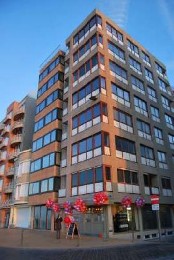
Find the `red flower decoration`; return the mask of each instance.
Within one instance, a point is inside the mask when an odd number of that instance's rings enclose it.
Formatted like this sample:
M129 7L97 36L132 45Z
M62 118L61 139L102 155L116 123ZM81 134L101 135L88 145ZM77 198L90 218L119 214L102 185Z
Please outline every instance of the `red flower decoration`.
M72 214L72 206L70 202L68 201L66 201L63 205L65 213L66 214Z
M105 204L108 200L108 195L104 192L101 192L94 194L93 200L95 204L100 205L101 205Z
M142 197L137 197L135 201L136 206L139 207L143 207L145 203L145 199Z
M46 207L48 208L52 208L52 207L54 203L55 202L51 199L48 199L46 203Z
M53 203L52 208L54 212L59 212L60 210L59 205L57 203Z
M121 202L124 207L126 207L126 208L131 206L132 202L132 198L128 196L125 196L122 200L122 202Z
M84 213L87 209L85 202L80 198L78 198L75 202L73 206L77 211Z

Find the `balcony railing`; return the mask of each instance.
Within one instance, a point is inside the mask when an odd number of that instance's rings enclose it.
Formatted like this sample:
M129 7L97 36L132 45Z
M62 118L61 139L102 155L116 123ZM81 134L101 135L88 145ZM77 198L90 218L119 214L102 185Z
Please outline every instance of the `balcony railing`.
M8 160L12 160L17 157L20 151L21 150L17 150L13 152L8 154Z
M12 204L13 206L14 200L12 199L7 200L2 202L0 202L0 208L7 208L11 206Z
M14 114L14 120L16 120L16 118L22 114L26 113L25 112L25 108L23 108L25 107L21 108L15 111Z
M11 139L11 145L18 143L20 143L22 140L22 135L20 134L15 136Z
M4 194L5 193L12 193L14 188L14 183L11 183L3 187Z
M16 168L13 167L9 168L8 173L7 171L6 176L10 176L14 175L15 171L15 169Z
M12 129L13 130L18 128L22 128L24 123L24 121L22 120L20 121L18 121L13 124Z

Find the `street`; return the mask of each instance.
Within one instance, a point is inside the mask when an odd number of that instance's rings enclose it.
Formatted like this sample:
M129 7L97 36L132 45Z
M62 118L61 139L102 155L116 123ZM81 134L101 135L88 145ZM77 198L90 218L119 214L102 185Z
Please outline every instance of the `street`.
M141 260L145 259L152 260L156 259L163 260L170 260L174 259L174 244L173 240L169 241L163 241L162 243L158 241L153 241L146 243L142 244L122 245L110 246L101 248L89 248L55 249L45 249L11 248L0 248L0 260L31 260L35 259L50 260L70 260L68 259L75 260L82 260L80 259L86 260L90 259L93 260L125 260Z

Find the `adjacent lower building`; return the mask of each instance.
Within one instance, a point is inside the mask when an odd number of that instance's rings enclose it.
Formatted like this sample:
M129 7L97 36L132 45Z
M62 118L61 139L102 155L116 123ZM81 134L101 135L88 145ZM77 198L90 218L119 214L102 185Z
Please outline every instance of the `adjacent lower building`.
M34 92L26 96L22 101L18 102L14 102L7 108L7 112L6 116L0 125L0 227L8 227L10 223L9 223L11 211L11 207L13 206L15 199L15 183L16 179L14 178L16 169L15 162L19 154L23 151L31 148L34 123L35 106L36 98ZM28 190L26 186L26 191L28 195Z

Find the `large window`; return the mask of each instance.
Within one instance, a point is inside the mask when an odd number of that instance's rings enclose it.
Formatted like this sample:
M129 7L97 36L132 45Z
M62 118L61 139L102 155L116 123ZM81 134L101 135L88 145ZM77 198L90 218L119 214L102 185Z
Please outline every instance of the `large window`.
M50 88L59 80L62 82L64 81L64 76L63 72L59 72L57 73L48 80L43 86L39 88L37 95L37 97L39 97L44 93Z
M148 114L147 105L145 101L135 96L134 95L134 100L135 110L140 113L146 116L148 116Z
M139 51L138 47L129 40L127 40L128 46L128 50L129 50L134 54L139 57Z
M150 126L149 124L139 119L137 119L137 129L141 132L148 135L151 135ZM143 137L145 137L144 134Z
M122 34L112 26L108 23L106 23L106 27L107 33L111 34L113 38L119 41L119 43L121 43L122 45L123 41L123 34Z
M38 139L34 141L33 140L32 150L33 152L38 150L47 145L55 141L59 141L59 142L61 141L62 131L63 130L58 129L56 130L54 130L50 132Z
M139 92L142 92L140 93L145 94L144 84L141 80L136 77L131 75L131 77L132 87Z
M50 94L49 96L36 106L36 114L37 114L43 110L44 108L48 106L56 100L58 99L62 100L63 96L63 94L62 90L59 89L55 91Z
M159 109L153 106L150 106L152 118L153 120L159 122L160 120L160 118Z
M109 61L110 70L118 76L122 78L127 80L127 71L125 70L114 62L113 61Z
M100 16L96 15L95 15L77 34L73 37L73 44L75 45L81 42L87 34L95 28L95 26L100 25L98 26L102 26L102 20Z
M89 137L78 142L72 145L72 164L78 163L78 162L86 160L98 156L102 154L102 148L104 147L108 147L110 146L109 141L109 134L105 132L102 132Z
M51 153L49 154L44 156L36 160L31 162L31 173L45 168L50 167L54 165L59 165L57 164L58 158L58 154L56 153Z
M167 85L164 81L159 78L158 79L159 88L164 92L167 92Z
M153 78L153 73L149 70L146 68L145 69L145 76L148 81L152 83L154 83Z
M125 64L125 54L123 50L116 45L110 41L108 41L108 46L109 52L113 55L118 59L124 62Z
M151 66L150 63L150 59L148 55L144 52L142 52L141 55L143 60L146 64Z
M165 115L165 119L166 123L169 128L174 129L174 118L166 114Z
M51 209L46 208L44 204L43 206L35 206L34 209L34 216L33 221L34 229L40 229L47 230L51 230Z
M162 130L156 127L154 127L154 132L155 138L157 143L163 144L164 143L163 139L163 135Z
M158 154L158 158L159 162L164 163L166 163L166 153L162 152L163 151L158 151L157 154Z
M142 74L141 64L137 61L131 57L129 57L129 63L131 68L140 74Z
M132 141L125 138L120 137L116 136L115 138L116 150L123 152L129 153L132 154L136 154L135 144L136 143Z
M54 61L51 62L49 66L48 66L40 73L39 78L39 82L45 78L58 64L60 64L64 65L64 57L62 56L57 57Z
M155 102L157 102L157 97L156 92L152 87L148 86L147 89L148 94L149 98L150 99L154 101Z
M91 97L95 97L100 93L106 94L106 81L104 77L97 77L94 79L78 91L73 94L72 97L72 101L73 109L78 108L76 107L80 106L88 101Z
M57 119L61 120L62 118L62 109L56 108L58 109L55 109L50 112L42 118L39 121L35 122L34 128L34 132L37 132L38 131L46 125L47 125Z
M130 107L130 96L129 92L123 89L117 85L116 85L113 83L111 83L112 91L113 94L112 95L113 98L117 101L129 107Z
M133 133L133 128L132 119L131 115L130 115L123 111L119 110L115 108L114 108L113 112L114 116L114 126L115 126L129 132Z
M162 95L161 97L163 106L165 108L168 110L170 110L170 105L171 101L169 99Z
M103 103L99 103L94 106L88 109L76 116L72 118L72 134L74 135L85 130L93 125L100 123L101 121L105 122L109 122L105 119L108 115L107 108L107 104ZM105 116L104 118L102 117Z
M120 169L117 169L117 177L118 183L122 183L134 185L138 185L138 173L133 171Z
M140 144L141 157L145 157L143 158L154 160L155 159L154 156L154 150L151 148L147 146L141 145Z

